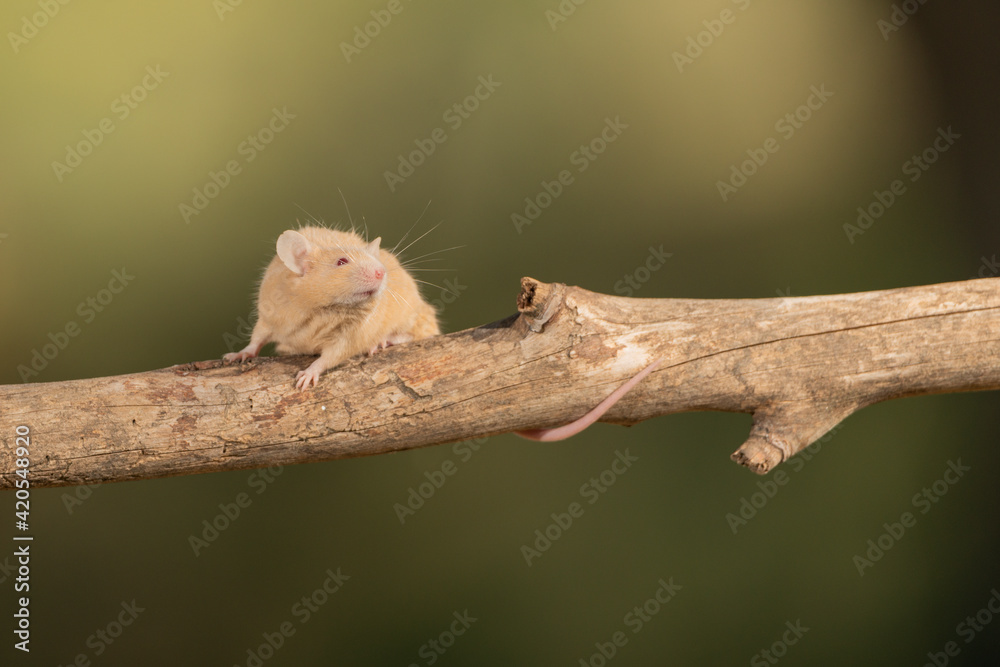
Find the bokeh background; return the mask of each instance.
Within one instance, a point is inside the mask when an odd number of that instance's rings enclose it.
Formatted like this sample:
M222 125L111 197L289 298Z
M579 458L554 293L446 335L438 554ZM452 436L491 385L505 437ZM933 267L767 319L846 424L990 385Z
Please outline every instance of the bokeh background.
M420 276L450 332L509 316L523 274L614 294L659 247L671 255L632 294L639 297L764 297L849 292L998 275L997 7L990 3L682 1L363 2L192 0L163 3L10 0L0 10L6 45L0 59L0 338L2 383L43 382L135 372L220 356L246 340L255 282L281 231L313 216L333 225L355 218L391 246L414 225L411 239L441 224L406 253L410 258L444 249ZM601 424L566 443L541 445L502 435L483 442L255 473L247 471L33 493L32 653L12 650L12 546L3 548L4 664L397 665L925 664L990 665L1000 654L1000 622L986 606L999 588L997 394L910 398L868 408L846 421L810 458L784 465L785 483L776 488L727 460L751 425L748 415L693 413L658 419L627 429ZM585 513L529 566L520 551L575 500ZM854 560L907 510L917 521L861 577ZM458 469L404 524L393 509L448 461ZM618 450L638 460L591 505L579 489L612 464ZM771 137L779 148L725 199L717 185ZM190 541L242 492L253 501L207 546L196 550ZM912 500L957 461L970 468L924 515ZM564 168L574 181L528 225L513 221ZM844 231L898 178L907 188L862 234ZM81 331L34 375L18 370L71 321ZM914 182L905 165L950 127L959 136ZM321 587L329 569L350 578L307 618L295 604ZM401 182L386 177L438 128L445 139ZM677 594L639 626L629 614L672 578ZM599 136L608 118L626 125L594 160L573 155ZM134 277L99 310L82 304L101 295L116 270ZM754 517L733 527L743 501L766 499ZM265 644L284 624L295 631L273 652ZM449 636L455 613L476 619L461 635ZM127 628L114 625L131 602L143 609ZM831 95L805 112L813 86ZM778 121L799 111L794 133Z

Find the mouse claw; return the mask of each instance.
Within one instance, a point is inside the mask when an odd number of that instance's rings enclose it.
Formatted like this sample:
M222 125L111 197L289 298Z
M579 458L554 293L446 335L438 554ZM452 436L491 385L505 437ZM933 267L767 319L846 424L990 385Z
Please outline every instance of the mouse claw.
M296 385L297 389L302 390L307 389L311 386L317 386L319 378L319 374L315 372L311 368L301 371L299 371L296 376Z
M394 344L390 341L386 340L371 347L368 351L368 356L372 356L381 349L382 350L386 349Z

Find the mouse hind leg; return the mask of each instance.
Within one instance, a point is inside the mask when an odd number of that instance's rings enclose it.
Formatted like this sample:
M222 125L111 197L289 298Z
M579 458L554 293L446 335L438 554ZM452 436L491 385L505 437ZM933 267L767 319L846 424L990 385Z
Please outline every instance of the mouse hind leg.
M383 340L371 347L367 353L370 357L380 350L383 350L391 346L405 343L413 341L416 338L412 335L407 333L395 333L389 335Z

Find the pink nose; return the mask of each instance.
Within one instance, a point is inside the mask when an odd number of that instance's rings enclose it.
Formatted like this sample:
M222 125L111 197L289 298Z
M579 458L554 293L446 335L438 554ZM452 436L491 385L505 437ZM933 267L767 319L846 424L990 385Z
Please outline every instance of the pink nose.
M375 269L373 273L375 279L377 280L381 280L384 276L385 272L384 269L378 268L380 269Z

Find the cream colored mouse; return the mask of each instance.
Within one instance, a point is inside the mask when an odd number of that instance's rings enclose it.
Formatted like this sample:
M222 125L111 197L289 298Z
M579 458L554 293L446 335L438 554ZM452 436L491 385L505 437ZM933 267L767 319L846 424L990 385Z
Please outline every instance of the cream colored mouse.
M311 365L296 375L296 385L300 390L316 385L322 373L348 358L364 352L373 354L380 348L440 334L435 309L422 299L415 281L392 253L379 247L381 238L368 242L355 233L312 226L283 232L277 240L277 253L264 273L257 300L257 319L249 343L242 351L224 355L226 361L240 361L257 356L264 345L275 341L278 354L321 355Z

